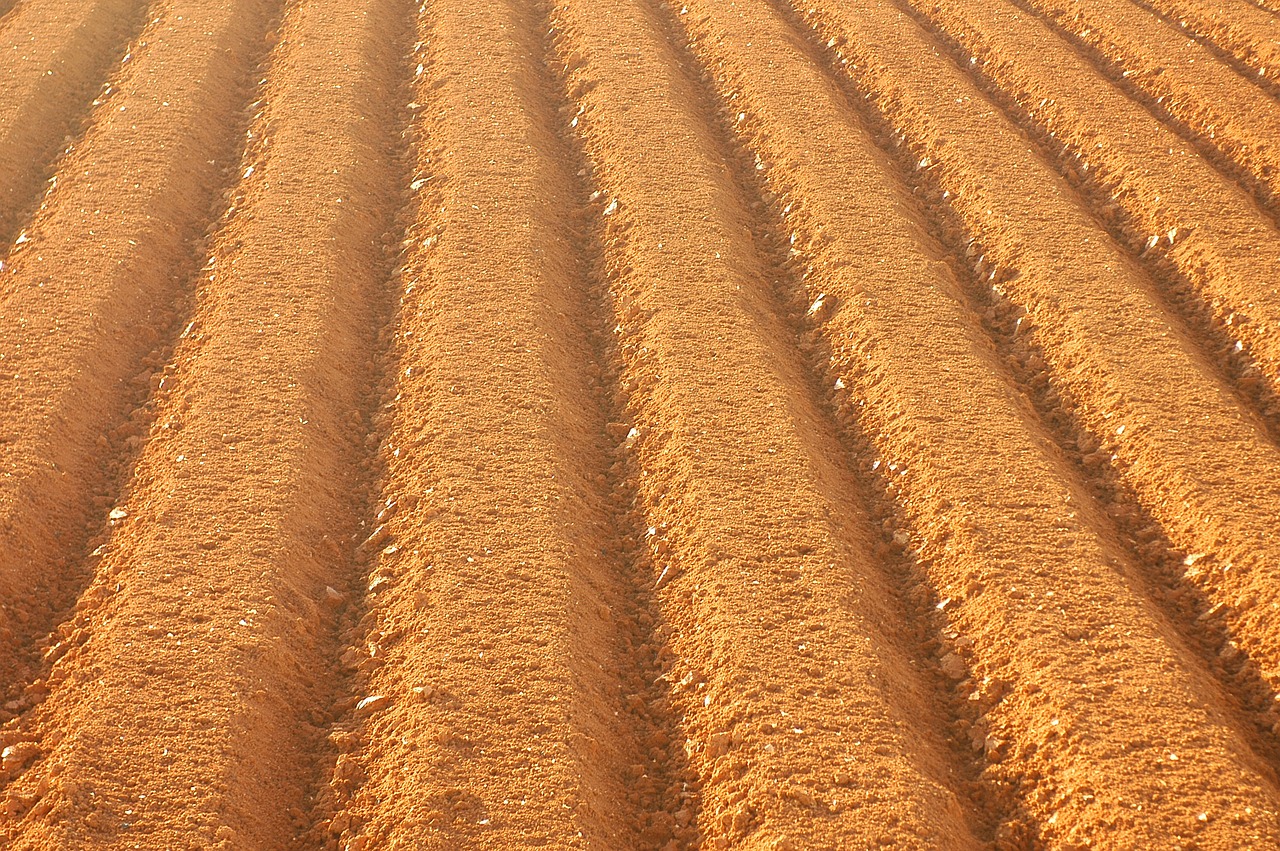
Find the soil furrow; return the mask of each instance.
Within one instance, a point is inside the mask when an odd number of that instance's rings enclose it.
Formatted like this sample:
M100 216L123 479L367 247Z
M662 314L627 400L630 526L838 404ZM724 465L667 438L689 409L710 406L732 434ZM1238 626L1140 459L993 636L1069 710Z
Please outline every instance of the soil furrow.
M887 165L862 131L842 115L849 108L764 4L739 3L733 13L709 3L684 2L681 17L722 90L729 120L749 143L768 187L760 195L788 239L805 307L821 303L807 318L814 329L818 367L838 389L833 398L892 482L887 495L897 505L903 542L919 560L919 594L935 589L947 638L939 651L958 691L978 711L951 730L956 739L989 755L988 781L1001 789L1008 818L996 841L1011 848L1035 844L1035 830L1051 847L1108 831L1119 848L1180 834L1221 843L1256 841L1272 834L1273 777L1250 751L1255 732L1240 733L1231 705L1169 624L1143 598L1140 578L1077 479L999 374L1008 370L991 354L965 294L911 221L914 206L883 175ZM1207 801L1221 796L1236 810L1257 806L1259 817L1247 824L1215 825L1216 839L1199 830L1197 818ZM1163 799L1120 830L1107 823L1109 805L1093 808L1078 792L1110 801ZM1162 761L1157 775L1149 749L1213 759L1223 786L1205 789L1201 768ZM1125 670L1163 670L1162 676L1114 680L1114 665ZM1113 686L1083 701L1080 681ZM1063 789L1057 779L1070 771L1077 789ZM1039 565L1032 580L1025 572L1028 559ZM1000 483L1006 476L1020 483L1015 491ZM929 355L919 351L918 339L929 339ZM1079 576L1091 576L1092 587L1080 589ZM1212 728L1213 746L1201 738Z
M9 23L9 18L15 15L17 8L22 4L23 0L0 0L0 39L3 39L4 31Z
M147 0L92 0L82 3L28 4L13 9L8 17L0 18L0 247L0 261L18 236L24 220L34 210L59 153L67 150L92 111L93 93L103 86L104 78L119 79L128 69L117 70L121 57L145 49L145 38L129 46L151 16Z
M668 623L675 711L684 716L689 759L701 785L697 825L707 848L743 841L769 848L885 843L897 847L975 847L936 715L929 674L917 669L891 584L874 563L875 540L833 431L812 399L802 360L775 314L766 264L750 237L748 210L701 108L699 95L664 36L664 23L639 3L558 4L552 9L559 51L577 110L571 117L587 154L605 224L602 241L628 413L622 429L638 464L637 495L646 520L661 610Z
M1133 0L1194 37L1247 78L1253 78L1274 96L1280 91L1276 82L1280 77L1280 20L1273 14L1246 0Z
M904 14L898 27L888 31L895 17L877 4L872 8L841 10L820 7L806 17L840 51L833 67L846 69L897 134L893 144L905 146L918 167L930 169L937 186L933 203L949 202L974 241L969 248L989 286L1018 312L1018 334L1044 353L1028 359L1036 383L1049 388L1065 410L1079 417L1094 442L1086 451L1091 466L1110 458L1138 498L1140 506L1114 505L1108 510L1121 516L1147 510L1191 563L1202 565L1182 578L1189 593L1203 593L1214 605L1204 619L1220 618L1235 641L1251 656L1272 692L1276 681L1276 634L1264 615L1273 602L1275 535L1265 509L1251 512L1243 495L1277 488L1277 452L1263 437L1260 425L1238 407L1156 303L1141 275L1079 208L1059 180L1051 175L958 71L948 66ZM1212 448L1186 442L1182 434L1215 433ZM1237 652L1232 645L1219 648L1225 659ZM964 232L943 235L964 240ZM1035 224L1052 220L1052 229Z
M920 169L917 157L881 113L862 111L883 150L897 162L917 198L925 199L932 218L931 228L952 254L948 259L975 315L981 315L983 328L1009 370L1019 391L1031 402L1041 422L1069 464L1077 468L1078 485L1094 495L1106 515L1093 514L1091 523L1105 537L1118 536L1129 556L1144 572L1133 580L1167 614L1175 630L1183 636L1245 713L1237 719L1261 757L1275 764L1280 757L1276 735L1275 691L1260 674L1260 669L1235 642L1213 599L1186 578L1199 574L1186 568L1200 558L1177 550L1153 516L1143 508L1135 492L1119 474L1115 458L1097 450L1101 442L1082 422L1045 365L1048 356L1023 331L1024 309L1009 299L1002 286L991 287L991 267L986 261L931 170ZM832 67L844 61L836 54Z
M1251 179L1253 192L1274 210L1280 187L1280 124L1280 103L1234 70L1224 65L1209 49L1127 0L1015 0L1018 4L1037 11L1063 31L1113 79L1122 80L1133 92L1141 92L1149 103L1193 131L1199 139L1238 165Z
M0 847L17 851L160 849L371 851L478 848L1044 851L1280 848L1280 0L0 0Z
M944 220L938 231L947 233L964 281L1001 356L1010 364L1045 425L1071 462L1081 470L1084 484L1107 510L1107 523L1116 529L1132 558L1145 572L1141 579L1148 595L1160 606L1242 708L1244 728L1252 731L1255 749L1274 766L1280 762L1274 708L1277 697L1273 688L1260 674L1259 666L1234 642L1225 622L1205 615L1214 611L1215 601L1194 584L1184 581L1188 553L1179 551L1108 458L1094 452L1099 443L1061 399L1050 377L1039 375L1045 354L1019 333L1019 308L982 281L988 271L963 239L965 227L945 200L930 170L919 170L910 150L899 148L897 154L920 196L933 199L932 213ZM1035 47L1033 54L1047 56L1055 73L1101 106L1109 104L1104 92L1091 91L1085 81L1070 74L1071 65L1049 45L1017 26L1020 19L1002 15L1003 32ZM1098 182L1084 178L1069 165L1062 168L1068 180L1091 194L1097 217L1119 227L1121 241L1136 236L1103 200L1109 198ZM1070 104L1070 94L1060 89L1025 92L1012 82L1006 90L1022 91L1028 104L1044 93L1037 108L1053 112L1059 101ZM1016 63L1002 63L977 44L965 44L982 63L982 70L1009 73ZM1051 123L1053 134L1037 128L1036 138L1048 148L1066 149L1062 142L1073 128ZM1035 125L1030 106L1023 110L1003 98L1000 105L1026 125ZM1236 363L1243 384L1259 380L1257 367ZM1176 304L1187 293L1176 292L1173 300L1185 318L1204 304ZM1128 128L1129 132L1113 139L1120 146L1147 128ZM1096 164L1103 145L1084 144ZM1218 214L1227 219L1238 211L1225 202ZM1228 316L1227 326L1249 321L1248 317ZM1165 181L1157 191L1176 194L1177 188ZM879 128L884 139L892 137L890 126ZM1023 69L1033 64L1023 57L1015 65ZM1157 265L1156 276L1168 275L1171 270ZM990 80L970 68L972 75L990 85ZM1239 346L1219 345L1239 356ZM1094 167L1089 177L1105 174L1104 169ZM980 28L986 21L980 17L969 22ZM1251 245L1246 250L1265 251L1265 245ZM941 3L933 7L935 16L944 13ZM1204 335L1212 341L1216 332L1209 328ZM1192 316L1191 326L1205 317ZM958 47L950 41L954 59ZM1269 404L1275 397L1269 394L1263 400ZM955 33L962 25L952 22Z
M348 540L355 531L364 426L358 413L373 367L366 362L378 339L378 306L394 252L394 102L390 89L399 3L317 0L287 9L263 91L264 112L251 128L250 161L211 251L194 317L177 352L173 389L165 400L89 589L81 597L84 626L48 676L49 697L11 733L31 756L23 774L9 786L5 834L16 848L194 847L280 848L303 822L302 803L334 680L326 662L335 623L328 589L350 580ZM173 16L195 30L182 43L187 50L220 32L210 24L228 18L225 30L253 29L263 5L194 2ZM199 126L187 144L200 146ZM160 741L145 733L166 730Z
M40 697L38 650L50 661L66 647L39 644L88 583L93 572L84 555L97 546L153 416L155 393L166 387L168 353L186 310L187 285L204 252L199 241L224 178L217 162L230 163L236 149L237 107L266 29L268 2L246 2L222 11L205 4L159 16L143 33L148 42L117 81L118 91L81 145L64 162L61 185L50 194L0 279L0 449L5 477L0 482L0 654L6 701L5 720Z
M857 484L859 501L871 515L875 555L900 607L902 633L914 644L912 658L932 674L939 720L952 747L958 788L970 799L969 821L979 836L1029 839L1037 830L1026 813L1013 814L1009 777L990 782L980 776L989 766L984 749L960 732L987 728L978 700L967 700L971 690L955 687L958 678L973 686L966 661L963 677L944 674L942 661L958 636L934 586L906 541L918 537L902 511L898 463L891 471L851 405L850 375L837 370L830 340L820 329L851 301L846 287L821 287L805 245L792 237L788 214L811 199L777 175L776 161L748 141L778 140L788 162L796 158L785 137L799 124L820 133L857 134L861 131L821 111L805 108L803 123L783 105L782 97L808 104L830 93L829 87L791 66L785 49L792 37L785 35L782 61L771 47L757 48L756 34L777 35L766 6L747 4L727 18L734 23L750 23L751 40L734 36L734 28L716 10L681 2L679 11L658 1L654 5L688 78L699 83L699 111L715 132L719 155L724 157L751 216L750 228L759 250L770 313L799 353L810 401L839 436L842 446L836 457ZM825 144L823 154L842 175L841 192L850 190L849 180L860 178L856 192L878 216L907 200L885 186L864 181L867 174L878 176L883 168ZM884 252L851 264L847 258L836 261L839 266L877 265L890 256L912 258L929 276L938 274L937 260L912 237L916 225L903 217L900 231L891 226L861 233L890 241ZM761 113L739 84L741 69L729 70L737 61L790 71L787 92L765 91ZM824 209L820 231L841 220L849 211ZM900 399L891 404L898 415L919 413ZM952 654L951 668L969 656ZM758 95L757 79L744 85ZM859 355L877 351L873 342Z
M1171 111L1167 98L1152 95L1147 89L1131 80L1128 74L1106 55L1059 22L1057 18L1038 9L1025 0L1005 0L1013 9L1028 15L1054 34L1102 77L1109 80L1117 89L1180 137L1207 163L1225 177L1232 180L1253 198L1261 213L1280 226L1280 211L1269 183L1261 178L1237 157L1228 154L1218 140L1202 133L1198 127ZM1080 173L1085 176L1087 162L1082 162Z
M384 524L397 507L394 499L386 499L381 486L393 443L388 428L389 413L395 402L396 375L400 368L394 352L403 300L401 264L412 208L410 186L414 160L412 120L416 114L404 68L415 56L415 22L420 10L412 4L384 5L387 21L380 29L387 42L372 65L384 80L382 108L366 112L387 146L383 186L400 189L395 209L382 210L382 223L389 228L378 241L383 254L378 287L368 289L367 303L372 325L378 329L365 352L363 381L357 391L357 408L346 420L359 440L352 445L356 470L347 490L355 528L348 540L333 539L325 547L347 567L325 587L324 605L334 613L324 649L325 675L316 692L315 704L302 722L303 730L316 737L297 768L303 783L302 803L288 811L295 828L291 848L358 848L363 841L344 829L335 816L363 777L354 770L352 758L361 741L361 724L372 713L363 699L370 694L370 663L381 634L368 626L381 585L370 585L379 547L372 544L374 534L389 538Z
M915 10L924 27L949 46L952 57L1007 114L1056 158L1059 172L1088 202L1091 213L1140 259L1149 275L1159 283L1164 300L1250 406L1264 418L1274 441L1280 429L1280 401L1275 390L1280 371L1280 289L1280 246L1274 221L1202 160L1193 148L1093 71L1092 67L1036 18L994 3L961 4L940 1Z
M364 686L355 713L332 731L341 752L324 805L330 813L311 846L368 847L523 847L550 842L562 847L663 847L672 839L683 777L667 767L683 760L682 740L664 719L652 614L637 586L638 555L619 530L632 527L623 456L614 454L605 407L610 381L586 329L595 324L585 287L588 223L577 214L570 155L555 134L556 112L542 65L541 23L531 8L499 3L438 3L423 11L413 57L416 155L405 262L396 278L403 292L398 336L393 351L396 379L378 416L384 420L382 512L368 538L368 611L348 659ZM452 73L482 51L487 60L466 77Z

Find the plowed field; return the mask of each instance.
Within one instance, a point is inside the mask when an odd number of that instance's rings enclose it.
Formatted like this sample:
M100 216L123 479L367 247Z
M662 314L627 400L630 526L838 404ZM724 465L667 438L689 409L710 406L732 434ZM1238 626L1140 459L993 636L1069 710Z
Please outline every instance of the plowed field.
M0 0L0 847L7 849L871 849L1277 849L1280 839L1280 0Z

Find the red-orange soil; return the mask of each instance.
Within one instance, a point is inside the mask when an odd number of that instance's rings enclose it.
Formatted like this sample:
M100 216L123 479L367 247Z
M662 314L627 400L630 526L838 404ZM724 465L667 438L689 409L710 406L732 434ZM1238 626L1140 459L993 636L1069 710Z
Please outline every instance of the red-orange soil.
M834 849L1276 849L1280 832L1280 1L1244 0L0 0L0 847L7 849Z

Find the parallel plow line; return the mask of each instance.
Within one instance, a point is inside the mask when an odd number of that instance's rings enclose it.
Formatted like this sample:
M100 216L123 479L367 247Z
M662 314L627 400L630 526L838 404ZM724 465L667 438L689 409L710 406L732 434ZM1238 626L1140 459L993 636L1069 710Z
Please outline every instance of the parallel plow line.
M1280 273L1280 234L1273 219L1252 208L1248 199L1217 180L1217 176L1175 138L1161 138L1161 125L1143 121L1140 113L1127 116L1141 132L1123 133L1123 139L1091 128L1099 123L1083 102L1073 100L1076 91L1050 92L1036 105L1038 90L1021 87L1013 70L972 31L962 31L966 20L951 18L951 30L938 20L942 6L904 5L907 12L949 52L952 60L1007 117L1037 142L1045 158L1085 202L1093 218L1114 237L1157 285L1162 301L1242 401L1264 423L1272 441L1280 445L1280 341L1273 329L1280 329L1280 302L1271 283ZM1055 55L1048 61L1052 74L1062 77L1069 71L1063 58ZM1071 81L1095 111L1104 100ZM1171 159L1159 160L1166 143ZM953 33L970 37L962 44ZM1137 137L1150 142L1129 142Z
M924 150L915 146L909 136L903 137L886 115L860 105L869 101L862 94L872 89L885 92L884 84L872 85L860 90L863 80L853 75L852 80L860 85L850 92L849 102L877 132L882 148L900 163L901 171L916 189L915 194L927 203L934 219L930 229L937 233L960 261L956 266L958 279L967 283L969 309L975 315L985 314L987 329L997 347L1001 350L1001 336L995 333L991 322L1008 317L1010 321L1022 319L1020 333L1026 334L1026 316L1014 305L1009 305L1012 315L988 307L989 301L980 297L982 291L990 289L991 284L987 283L974 292L974 282L978 280L990 281L990 265L978 257L983 251L966 233L966 218L954 215L939 215L937 211L948 209L942 187L945 183L937 179L937 170L919 168L919 160L926 156L938 156L934 149ZM849 57L849 43L835 35L838 31L829 30L821 36L810 34L810 45L819 61L837 81L844 80L845 68L865 68L865 56ZM1047 358L1043 353L1022 349L1019 354L1029 367L1025 372L1020 366L1012 371L1011 376L1027 395L1034 399L1039 394L1057 404L1064 404L1057 388L1049 383L1045 365ZM1235 761L1245 771L1239 776L1244 788L1262 782L1267 789L1274 781L1274 768L1261 766L1236 745L1227 747L1236 751ZM1213 658L1204 665L1183 661L1186 685L1201 693L1213 694L1198 669L1220 674L1219 666ZM1248 747L1258 747L1260 754L1269 760L1274 757L1271 743L1257 737L1257 722L1250 716L1233 725L1242 735ZM1237 692L1257 706L1251 683L1242 687L1229 676L1221 678L1231 692ZM1185 629L1182 625L1157 618L1150 625L1158 636L1172 628ZM1103 570L1115 569L1121 582L1127 584L1129 568L1108 560ZM1186 806L1194 806L1198 781L1188 775ZM1100 540L1109 540L1106 523L1089 522L1098 532ZM1170 645L1175 655L1180 655L1178 638L1169 635ZM1127 593L1118 590L1104 595L1109 599L1123 599ZM1188 709L1198 705L1203 698L1181 701ZM1085 517L1096 516L1093 509L1083 506ZM1139 605L1135 612L1139 620L1147 620ZM996 288L1002 291L1009 285L997 280ZM800 27L806 27L797 16L791 19ZM1166 830L1170 828L1153 824L1149 829ZM841 43L840 53L828 46ZM1047 423L1049 434L1054 434L1053 423ZM1192 830L1191 817L1187 815L1187 828ZM1229 741L1233 733L1229 726L1226 730ZM1121 711L1119 706L1104 715ZM1252 831L1258 828L1252 824L1246 831ZM1006 350L1001 353L1007 358L1011 353ZM831 42L828 32L837 39ZM1069 829L1079 829L1077 824ZM1066 446L1071 451L1076 447ZM1016 730L1011 735L1020 735Z
M94 100L93 91L111 92L114 81L128 75L129 67L119 64L122 57L135 55L146 47L146 25L163 6L141 0L92 0L52 7L36 2L13 8L7 17L0 18L0 262L19 236L21 228L36 207L58 162L86 129L105 94Z
M378 586L372 584L385 557L382 551L393 539L385 524L398 505L382 491L394 445L391 426L399 397L395 390L399 365L395 348L400 333L406 237L415 211L408 188L415 158L411 78L403 72L412 52L416 4L399 0L385 0L368 13L386 21L387 41L374 50L366 43L377 75L382 78L382 92L365 113L375 121L388 177L386 185L401 189L398 204L392 195L378 221L388 229L376 240L382 256L374 262L379 283L368 290L371 347L362 366L367 385L357 391L358 404L346 418L355 438L350 448L356 467L349 489L350 509L357 525L348 540L333 536L326 552L340 567L324 590L324 605L334 611L333 625L324 639L322 666L329 676L301 724L312 743L299 768L303 787L302 801L288 810L294 831L291 848L355 848L350 822L339 817L360 779L352 770L351 756L367 743L362 700L371 693L374 666L383 660L370 658L369 648L378 646L379 634L373 625Z
M1216 554L1223 564L1247 564L1251 567L1220 577L1239 595L1254 625L1240 633L1242 639L1272 643L1256 603L1274 592L1266 577L1242 578L1257 566L1269 573L1264 553L1275 543L1264 515L1239 506L1234 483L1249 481L1252 489L1276 488L1276 451L1261 431L1261 424L1239 409L1175 333L1175 326L1165 319L1140 279L1104 236L1082 216L1050 178L1037 189L1013 192L1005 185L974 183L970 168L990 169L993 149L1003 148L1005 162L1020 162L1025 174L1042 171L991 113L970 118L987 124L981 149L957 136L965 144L943 151L936 137L913 140L913 154L930 163L959 213L982 243L973 246L993 286L1029 311L1019 329L1040 342L1094 433L1106 435L1103 446L1123 459L1129 480L1183 550ZM1204 415L1235 448L1227 463L1238 469L1226 479L1202 476L1201 449L1171 437ZM893 112L897 121L920 122L896 81L874 66L880 109ZM940 71L928 84L931 108L941 113L970 109L952 104L951 86L963 86L956 73ZM1131 365L1128 353L1139 339L1150 369L1180 375L1180 390L1171 395L1153 384L1150 370ZM1056 231L1032 231L1025 225L1038 207L1047 205L1059 217ZM1066 247L1062 241L1069 232L1074 246L1072 264L1048 274L1042 264ZM983 199L1007 212L1004 220L992 220L983 213ZM1097 282L1119 276L1104 300ZM1114 328L1126 328L1127 342L1123 347L1110 336ZM1107 424L1116 412L1122 414L1122 429ZM1054 296L1041 289L1053 278ZM1213 524L1192 519L1208 513ZM1092 266L1096 277L1084 275Z
M1025 813L1012 812L1016 805L1003 784L982 776L991 768L985 747L974 747L973 737L985 727L981 706L957 686L955 674L944 673L943 657L952 651L957 635L939 603L943 599L913 550L902 541L920 538L915 519L905 511L888 462L869 430L874 428L853 405L824 323L830 321L831 306L810 310L819 299L838 305L836 292L821 293L819 280L810 280L812 258L791 239L785 201L803 204L803 193L789 194L784 180L773 180L772 164L744 130L745 114L732 85L717 77L713 53L701 56L681 22L689 20L667 3L654 3L689 78L699 85L705 121L712 127L746 205L752 212L752 227L761 256L765 280L772 281L770 309L805 369L803 380L815 406L840 438L840 462L856 482L857 504L870 520L875 561L886 577L898 607L900 640L918 665L931 673L937 723L952 751L955 792L969 799L967 815L976 835L990 842L998 831L1004 840L1027 840L1037 832ZM974 676L965 663L965 680Z
M1274 0L585 0L97 0L51 6L0 0L0 845L26 851L529 848L899 848L907 851L1280 846L1280 293L1280 102L1272 79L1258 79Z
M665 848L697 845L702 804L697 778L689 763L683 726L673 707L673 651L669 638L672 630L657 600L663 566L639 485L644 472L629 429L622 431L630 416L627 368L615 330L623 320L612 292L605 246L605 188L596 182L584 140L571 123L581 104L575 100L551 2L539 2L536 23L546 34L542 63L547 77L542 81L557 117L552 125L558 130L570 171L579 176L573 186L585 232L576 242L587 286L581 297L593 356L592 369L602 370L598 416L613 463L604 474L603 491L607 495L625 595L623 621L633 635L626 640L623 659L637 655L636 662L624 663L624 697L635 731L648 784L629 798L627 814L636 819L638 839L642 847Z
M978 312L985 315L989 336L1018 375L1018 383L1063 452L1077 467L1081 482L1107 510L1104 521L1121 533L1134 564L1142 568L1148 596L1162 606L1170 623L1182 634L1244 711L1244 726L1258 736L1253 746L1274 766L1280 766L1275 689L1259 675L1259 667L1239 647L1204 590L1186 581L1184 561L1189 554L1175 546L1157 520L1147 511L1112 460L1088 448L1102 444L1063 401L1071 394L1052 373L1033 366L1046 361L1046 353L1027 340L1018 327L1019 308L985 284L983 271L977 265L958 263L968 273L962 275ZM1171 259L1155 252L1141 260L1151 277L1167 290L1166 302L1211 359L1218 361L1226 379L1267 424L1272 442L1277 440L1276 415L1280 413L1271 381L1229 335L1224 318L1233 315L1216 300L1212 304L1197 291ZM1046 148L1059 156L1060 173L1089 200L1097 218L1136 256L1143 253L1142 231L1114 213L1114 196L1102 185L1096 170L1081 179L1059 137L1051 137L1025 112L1005 97L999 104ZM905 173L915 172L923 196L936 198L942 191L927 171L913 170L909 151L900 157ZM964 229L949 204L935 204L934 214L953 223L939 232ZM975 253L953 238L950 247L956 259ZM995 97L1004 93L989 81L983 88Z
M0 312L4 321L5 367L0 403L4 410L6 485L1 505L6 516L0 573L5 599L0 631L4 638L4 687L11 705L0 718L25 710L48 690L41 682L51 662L67 650L68 625L50 634L93 578L101 547L120 518L112 516L153 422L160 398L173 388L172 350L189 316L190 279L203 258L205 226L217 217L219 188L235 178L208 159L232 156L238 122L234 97L209 106L211 92L242 90L267 23L259 4L246 4L244 18L222 32L207 52L187 45L178 58L167 41L173 21L163 17L146 30L157 40L133 60L131 71L165 67L175 81L161 96L196 103L212 111L217 129L183 145L172 138L192 133L193 111L173 119L148 107L152 94L140 95L128 78L65 167L61 188L46 203L31 226L31 241L13 256L2 279L7 285ZM97 193L125 182L137 200L102 220L93 208ZM145 168L117 167L131 146L155 156ZM172 182L175 171L191 182L181 188ZM148 222L150 214L164 218L162 228ZM130 111L128 126L118 115ZM93 333L105 328L106 341Z
M566 3L558 11L583 108L575 115L608 216L604 246L619 323L617 330L641 474L640 489L661 561L659 600L673 631L675 704L685 716L691 761L701 780L701 832L712 848L746 839L794 848L840 840L894 842L906 847L971 847L972 840L929 707L932 678L915 671L898 626L902 613L887 577L873 565L873 537L834 433L812 398L802 356L778 316L776 295L764 279L769 264L741 233L749 202L726 168L725 155L661 18L646 4L618 2L596 15ZM838 696L851 687L872 704L853 718ZM715 353L705 373L691 369L694 351ZM907 735L915 745L865 749L869 741L902 741ZM711 476L703 465L742 470L730 476ZM821 750L829 767L824 770L803 756ZM884 806L897 814L886 824L872 814ZM820 507L838 503L847 522ZM642 186L662 187L655 197L637 191ZM617 104L636 104L636 115L624 114ZM862 793L874 773L877 794ZM720 514L718 505L742 506L731 514Z
M396 350L398 392L386 411L389 433L383 490L389 534L372 533L371 609L362 628L372 655L358 653L350 660L367 672L367 690L389 704L344 737L326 832L347 847L408 841L448 848L465 841L534 841L537 836L622 846L664 847L694 803L681 793L682 739L670 729L657 662L660 626L640 587L649 576L629 492L626 456L607 447L625 436L606 426L609 374L603 349L590 343L593 308L584 286L592 252L589 222L575 208L570 149L556 138L556 93L538 62L550 48L538 40L538 13L499 2L478 9L438 4L419 21L414 90L423 118L415 123L415 224L406 232L401 331ZM484 221L495 238L530 225L550 250L544 267L510 263L521 252L474 252L469 236ZM479 45L502 44L505 52L465 87L435 75ZM479 134L475 119L498 119L467 101L476 90L517 129L509 141ZM502 199L486 187L486 162L524 166ZM515 386L566 418L557 424L524 403L499 415ZM508 593L494 599L476 571L495 571L509 583ZM571 504L568 529L548 524L563 511L537 494L548 493ZM483 474L490 486L476 492L457 474L468 467ZM406 775L415 779L418 794L389 807ZM505 663L493 682L475 675L487 658ZM534 775L556 764L554 784ZM448 430L464 435L459 443L440 439Z
M1202 589L1186 582L1184 560L1190 553L1177 549L1157 520L1144 507L1111 459L1095 451L1102 441L1080 420L1070 399L1070 389L1044 365L1048 354L1021 330L1019 320L1025 313L1016 303L990 286L987 267L977 260L981 250L966 228L963 217L942 198L944 190L932 171L917 166L919 152L895 143L895 134L886 115L858 110L923 206L931 220L929 231L939 236L948 253L947 261L963 288L966 306L996 349L1011 384L1033 404L1037 420L1072 467L1072 479L1098 502L1091 521L1106 538L1118 533L1124 542L1127 557L1137 569L1145 595L1163 608L1167 623L1200 657L1204 669L1218 679L1224 691L1238 703L1240 729L1248 734L1251 746L1275 769L1280 766L1280 729L1272 730L1279 719L1274 708L1276 692L1259 674L1258 667L1236 643L1222 617L1202 617L1215 606Z
M49 680L58 680L46 701L24 720L25 733L41 754L9 791L36 805L5 827L13 841L31 847L112 847L122 836L146 834L161 845L195 842L205 847L282 847L295 832L311 769L307 756L333 682L319 673L334 622L326 602L326 586L343 585L349 571L339 544L357 509L343 486L357 487L362 423L343 419L359 407L361 368L349 364L375 337L378 268L391 265L379 250L390 218L387 165L377 139L362 131L379 112L378 54L384 50L381 5L355 10L338 3L290 5L263 84L263 112L249 128L245 168L214 241L192 319L178 349L175 385L159 414L164 421L144 448L127 505L83 600L91 601L86 641L59 660ZM114 731L123 718L174 730L161 751ZM248 31L266 24L261 8L213 6ZM209 687L196 706L183 697L196 679ZM298 286L272 286L284 269L300 274ZM164 787L172 799L137 794L139 784ZM199 127L188 148L208 156ZM188 9L184 19L198 26L208 19ZM267 340L273 355L264 358L258 346ZM319 197L304 186L326 185ZM86 801L85 788L103 791ZM88 817L72 817L88 803ZM139 651L119 658L125 645Z
M1280 22L1274 14L1261 9L1249 0L1233 0L1225 4L1206 4L1201 0L1132 0L1168 23L1181 29L1206 46L1244 77L1253 80L1275 97L1280 93L1280 43Z
M1189 130L1199 142L1233 163L1241 179L1276 216L1276 197L1280 192L1280 146L1273 141L1280 137L1280 103L1227 66L1207 48L1127 0L1009 0L1018 7L1032 12L1060 32L1101 70L1137 96L1137 92L1152 111L1167 113L1172 122Z
M1003 0L1014 10L1024 13L1060 39L1084 62L1090 65L1102 79L1107 80L1132 101L1140 106L1159 122L1182 139L1206 164L1231 181L1252 198L1259 212L1269 218L1275 227L1280 227L1280 206L1276 202L1276 194L1269 183L1260 177L1218 140L1206 135L1198 125L1167 105L1168 96L1154 95L1131 79L1124 69L1103 52L1051 15L1046 14L1025 0Z

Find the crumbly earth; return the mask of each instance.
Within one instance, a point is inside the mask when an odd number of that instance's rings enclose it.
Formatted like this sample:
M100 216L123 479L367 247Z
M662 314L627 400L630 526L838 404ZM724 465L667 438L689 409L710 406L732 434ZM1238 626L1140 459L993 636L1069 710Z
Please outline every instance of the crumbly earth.
M1275 849L1280 836L1280 1L1264 0L0 0L0 847L16 849L530 849Z

